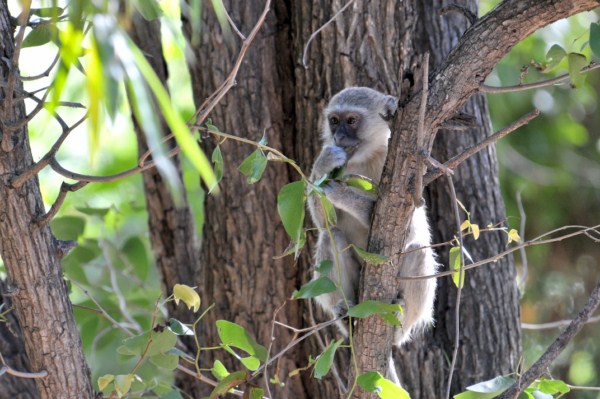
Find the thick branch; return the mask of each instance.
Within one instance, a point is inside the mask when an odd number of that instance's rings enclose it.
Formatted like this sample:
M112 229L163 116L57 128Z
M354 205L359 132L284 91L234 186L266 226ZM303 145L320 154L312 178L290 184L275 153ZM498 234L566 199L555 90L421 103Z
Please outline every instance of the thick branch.
M592 292L586 304L579 314L549 347L546 351L517 381L514 385L498 397L498 399L511 399L516 397L526 388L530 385L545 372L550 365L558 356L563 351L567 345L584 326L600 303L600 279Z

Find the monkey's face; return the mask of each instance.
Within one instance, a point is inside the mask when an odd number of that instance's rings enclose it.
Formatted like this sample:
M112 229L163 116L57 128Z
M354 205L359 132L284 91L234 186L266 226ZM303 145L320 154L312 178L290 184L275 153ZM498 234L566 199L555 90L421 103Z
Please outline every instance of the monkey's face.
M329 132L330 130L335 145L343 148L350 153L360 144L361 140L359 134L363 120L361 115L356 112L333 112L328 115Z

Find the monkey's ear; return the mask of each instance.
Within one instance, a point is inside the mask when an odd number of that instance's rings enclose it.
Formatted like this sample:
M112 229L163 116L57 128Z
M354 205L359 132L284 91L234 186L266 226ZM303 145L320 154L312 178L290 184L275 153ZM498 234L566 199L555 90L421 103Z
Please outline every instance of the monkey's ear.
M399 99L393 96L386 96L384 100L384 112L379 114L384 120L388 122L390 121L396 116L398 107L398 103Z

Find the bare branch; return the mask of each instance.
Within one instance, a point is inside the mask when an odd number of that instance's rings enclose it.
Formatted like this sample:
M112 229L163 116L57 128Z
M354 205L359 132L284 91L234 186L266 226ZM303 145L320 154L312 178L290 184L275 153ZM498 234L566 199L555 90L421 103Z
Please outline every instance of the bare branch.
M61 185L59 193L55 201L48 212L42 216L38 218L35 222L38 227L42 227L48 224L50 220L54 217L62 205L68 193L76 191L82 188L88 184L88 182L78 182L74 184L69 184L64 181Z
M573 320L561 320L553 322L536 324L525 323L521 323L521 328L529 330L542 330L560 328L568 326ZM586 324L595 323L600 321L600 315L591 318L587 320Z
M356 0L350 0L337 12L326 22L319 28L311 34L305 45L304 52L303 50L302 64L305 69L308 68L306 59L309 46L313 39L325 28L329 25Z
M452 158L443 164L445 168L453 170L464 161L484 148L492 144L522 126L528 123L535 118L540 115L540 111L536 109L501 130L486 138L486 139L464 151L460 154ZM434 169L427 173L425 177L425 185L427 185L444 174L444 170L440 168L441 169Z
M499 396L498 399L511 399L516 397L526 388L542 375L549 366L558 356L563 351L567 345L582 328L590 318L595 309L600 305L600 281L599 279L586 304L579 314L548 348L544 354L521 376L520 380Z
M234 31L242 40L246 40L246 38L241 32L238 28L234 21L233 21L224 4L222 0L220 0L221 6L223 10L230 25Z
M512 86L498 87L489 86L484 84L480 85L479 91L492 94L516 92L545 87L551 86L568 80L570 79L569 74L564 74L547 80L526 84L520 84ZM586 73L595 69L600 68L600 63L593 63L583 68L580 72L581 74Z
M49 76L51 71L57 63L60 57L60 52L57 52L56 56L55 57L48 68L40 74L32 76L20 76L21 81L31 81L40 79L44 77L48 77Z

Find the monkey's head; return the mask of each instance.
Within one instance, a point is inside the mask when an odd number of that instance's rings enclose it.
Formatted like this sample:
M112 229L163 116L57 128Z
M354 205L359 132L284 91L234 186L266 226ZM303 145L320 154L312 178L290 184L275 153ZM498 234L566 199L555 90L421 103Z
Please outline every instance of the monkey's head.
M390 136L389 122L396 113L398 105L398 99L366 87L348 87L332 97L324 111L323 118L322 134L325 145L334 145L344 148L350 157L357 158L367 157L375 151L382 148L387 149L387 143Z

